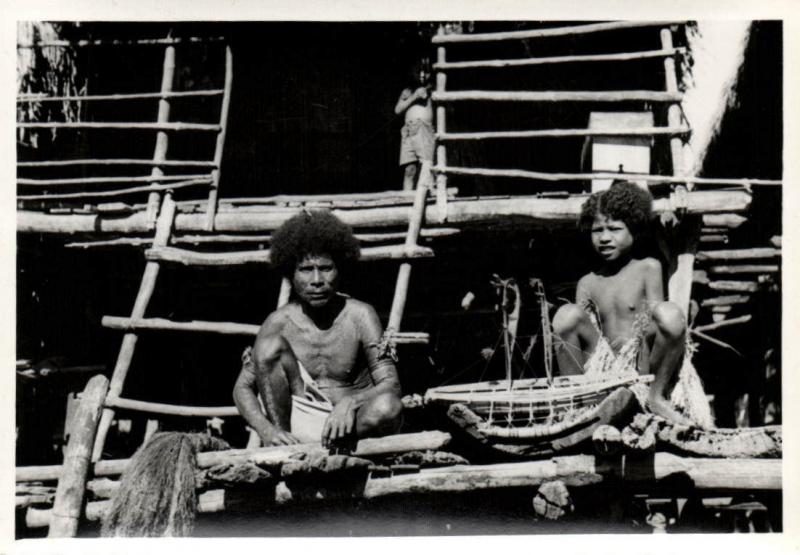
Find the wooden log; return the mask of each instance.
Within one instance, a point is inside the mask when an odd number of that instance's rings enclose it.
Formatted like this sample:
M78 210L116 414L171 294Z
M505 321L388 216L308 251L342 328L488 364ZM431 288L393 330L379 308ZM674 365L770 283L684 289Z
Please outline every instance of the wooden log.
M108 478L96 478L87 482L87 490L91 492L95 497L108 499L114 495L120 486L120 480L112 480Z
M732 318L728 320L724 320L710 324L695 327L694 330L701 332L709 331L723 327L749 322L752 318L752 315L743 315L743 316Z
M74 537L76 533L85 491L85 487L92 447L98 422L109 385L109 379L102 375L98 375L89 380L71 424L70 438L65 453L54 501L48 537Z
M195 321L181 322L160 318L145 318L135 319L113 316L103 316L102 325L111 329L132 330L162 330L216 333L230 335L240 335L255 336L260 329L260 325L229 322ZM428 343L430 334L422 332L394 332L388 334L389 339L398 344ZM279 307L283 305L279 303Z
M633 101L650 102L670 102L677 103L681 101L684 96L680 93L672 93L660 91L641 90L619 91L498 91L476 90L464 90L458 91L432 92L432 98L434 102L441 103L463 101L495 101L518 102L629 102Z
M516 31L472 34L447 34L437 35L432 38L432 44L479 42L488 42L562 36L569 36L636 28L681 24L686 21L619 21L577 25L571 26Z
M197 459L199 468L209 468L221 464L251 462L264 465L278 465L296 458L301 453L312 455L324 455L329 452L318 443L310 443L288 446L268 447L199 453ZM354 456L369 458L379 456L404 453L411 451L442 450L451 442L451 436L447 432L429 431L406 434L399 434L376 438L368 438L359 440L353 452ZM16 467L16 482L48 481L57 480L61 472L61 465ZM96 462L93 467L94 477L113 476L120 475L129 463L130 459L116 459Z
M226 266L253 263L270 263L270 250L264 250L213 253L193 251L172 247L165 246L148 249L145 253L146 258L151 261L169 262L195 266ZM396 245L363 248L361 252L361 260L365 261L433 257L433 250L427 247Z
M747 281L738 281L720 280L718 281L711 281L707 284L710 289L717 291L728 291L754 293L758 290L758 283Z
M727 235L719 234L704 234L699 237L699 241L702 243L721 243L726 244L730 241Z
M223 94L223 89L210 89L208 90L178 91L167 91L147 93L134 93L114 94L92 95L18 95L16 101L18 103L60 102L71 101L113 101L147 99L180 98L195 97L217 96Z
M115 197L144 192L164 192L189 187L201 185L206 185L210 183L210 177L184 181L172 182L162 185L156 184L105 191L86 191L74 193L50 193L34 195L17 195L17 200L38 200L47 201L71 199L86 198L98 198ZM105 214L99 213L101 217Z
M197 44L226 41L226 37L167 37L169 38L146 39L108 39L56 40L38 41L30 43L17 43L17 49L26 48L71 47L110 46L153 45Z
M739 459L683 457L663 452L658 452L649 457L626 457L623 476L626 481L650 483L674 476L684 476L689 478L696 489L725 490L768 490L773 491L782 489L782 459Z
M780 257L782 252L780 249L768 247L762 248L732 249L723 250L703 251L697 253L698 260L742 260L749 259L772 258Z
M189 417L208 417L239 416L238 409L234 406L220 406L216 407L194 406L190 406L151 402L129 399L118 397L109 397L106 401L106 406L112 408L132 410L154 414L171 415Z
M18 167L46 167L83 166L112 166L116 165L135 166L153 166L153 159L103 158L97 159L72 159L20 162L16 162ZM214 161L188 160L164 160L159 163L159 166L166 167L202 167L215 168Z
M156 123L146 122L51 122L19 123L15 124L17 128L36 129L110 129L160 131L169 131L173 132L186 131L217 132L221 131L218 124L205 124L182 122Z
M702 217L703 225L709 227L722 227L730 229L735 229L747 221L746 217L736 214L704 214Z
M215 168L212 172L212 182L207 205L206 230L210 231L214 229L214 220L217 209L218 192L223 151L225 142L228 116L229 111L233 77L233 59L230 45L227 45L225 51L225 67L224 90L220 111L219 123L220 131L217 136L215 148L214 159Z
M15 495L15 509L25 508L34 505L52 505L54 498L54 493L44 493L42 494L19 494Z
M592 435L592 440L595 450L599 455L604 456L614 455L622 450L622 444L621 433L616 427L609 425L601 425L595 429Z
M742 265L720 265L710 267L710 273L730 274L765 273L776 273L780 271L780 267L777 265L751 264L746 264Z
M175 175L165 176L161 175L121 177L94 177L47 179L37 179L17 178L17 185L50 187L57 185L84 185L99 184L153 182L160 182L183 181L199 179L210 179L210 174L187 174L185 175Z
M609 128L604 129L600 128L592 129L587 128L577 129L546 129L515 131L466 132L456 133L444 133L437 130L437 140L442 141L475 140L508 139L537 138L603 137L617 137L635 136L684 135L692 130L686 126L681 125L674 127ZM437 160L437 166L446 167L446 163Z
M134 332L129 332L124 335L114 368L108 393L108 397L112 398L119 397L132 360L138 338ZM143 318L148 305L154 291L160 268L159 263L147 261L146 265L137 295L131 313L131 319ZM153 245L160 246L167 244L174 223L176 207L172 195L168 192L163 200L157 224ZM113 409L105 408L99 425L92 455L92 461L96 462L101 458L106 436L113 420L114 413Z
M686 48L672 48L668 49L607 54L579 55L522 58L512 59L477 60L454 62L437 61L432 68L436 71L464 69L489 68L515 67L541 65L586 62L628 61L682 55L686 52Z
M720 306L747 303L750 299L750 297L745 295L728 295L726 296L722 296L704 299L701 302L701 306L705 307L710 306Z
M567 198L549 198L534 196L526 196L495 198L468 198L448 201L447 220L448 224L485 223L512 216L524 219L531 223L574 225L586 195L573 195ZM17 210L17 228L18 232L54 233L142 233L148 230L143 212L124 217L108 218L93 214L51 215L29 210ZM276 208L268 212L256 213L218 213L215 222L217 232L262 232L275 230L300 209ZM688 193L688 213L744 211L750 205L751 195L744 191L693 191ZM353 228L408 225L409 212L406 207L385 207L354 210L332 210L335 215ZM176 231L203 231L205 223L205 214L177 214L175 222ZM435 206L427 206L424 219L427 225L442 225L443 217ZM656 216L673 208L669 199L655 199L653 209Z

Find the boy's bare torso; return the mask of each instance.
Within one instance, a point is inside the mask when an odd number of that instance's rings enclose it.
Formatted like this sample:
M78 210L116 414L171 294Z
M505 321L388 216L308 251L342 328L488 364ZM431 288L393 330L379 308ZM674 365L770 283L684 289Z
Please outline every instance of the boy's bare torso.
M638 315L647 309L648 303L664 299L648 298L648 280L654 265L661 266L655 259L649 258L640 260L632 259L615 273L592 272L583 277L578 284L578 301L591 300L597 308L601 332L616 351L632 337L635 321Z
M433 120L433 113L431 99L429 95L425 100L420 99L416 101L409 106L405 112L405 124L415 120L420 120L432 124Z
M342 309L327 329L320 329L303 311L300 305L294 302L288 304L276 312L276 331L290 344L298 360L334 404L345 396L361 390L372 385L363 351L365 346L363 326L363 303L348 298Z

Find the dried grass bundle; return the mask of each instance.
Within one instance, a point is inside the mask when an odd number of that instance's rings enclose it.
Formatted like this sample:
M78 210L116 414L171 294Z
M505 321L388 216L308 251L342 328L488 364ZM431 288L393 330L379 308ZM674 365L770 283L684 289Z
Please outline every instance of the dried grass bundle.
M229 448L225 442L204 434L168 432L155 434L132 458L130 464L123 474L120 486L112 501L112 505L103 522L101 534L105 537L124 536L142 537L167 536L187 536L192 532L197 508L197 499L195 489L196 455L198 451L219 450Z

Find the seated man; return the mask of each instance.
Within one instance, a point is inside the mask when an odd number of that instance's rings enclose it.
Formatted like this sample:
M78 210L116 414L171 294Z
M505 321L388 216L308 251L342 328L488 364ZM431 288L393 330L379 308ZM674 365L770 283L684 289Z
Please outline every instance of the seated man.
M302 442L321 441L326 446L341 439L392 433L398 429L401 419L400 385L393 361L381 346L382 330L378 316L372 306L338 293L339 273L349 263L356 261L360 254L358 244L349 227L328 212L302 212L289 220L272 235L271 262L292 284L293 298L289 303L270 314L262 325L253 347L245 352L243 366L234 388L233 397L238 410L260 437L264 445L284 445ZM256 392L261 395L266 414L261 411Z

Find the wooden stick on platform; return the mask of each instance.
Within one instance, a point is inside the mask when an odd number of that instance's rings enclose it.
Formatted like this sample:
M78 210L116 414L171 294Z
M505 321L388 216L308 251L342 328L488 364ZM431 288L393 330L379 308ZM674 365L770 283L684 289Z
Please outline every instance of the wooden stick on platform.
M98 422L110 381L104 375L97 375L88 382L77 410L71 421L70 437L65 454L54 502L48 537L74 537L76 533L85 491L85 487L92 447Z
M149 99L175 98L217 96L223 94L223 89L212 89L208 90L180 91L167 91L147 93L136 93L92 95L19 95L16 100L17 103L60 102L69 101L113 101L126 100Z
M439 61L433 65L433 69L439 71L457 69L491 68L514 67L553 64L587 62L627 61L663 57L668 57L685 54L686 48L673 48L667 49L607 54L577 55L544 57L519 58L513 59L475 60L456 62L447 62Z
M647 90L613 91L498 91L476 90L433 92L432 96L433 102L479 101L534 102L628 102L632 101L651 102L680 102L684 96L680 93Z
M17 128L58 129L119 129L124 130L171 131L173 132L182 131L220 132L219 124L204 124L184 122L157 123L145 122L38 122L36 123L16 123Z
M467 34L457 34L437 35L432 38L432 44L480 42L490 42L508 40L514 40L579 35L636 28L661 26L686 23L684 21L618 21L539 29L503 32Z
M581 137L634 136L682 135L690 132L690 127L679 125L674 127L654 127L626 128L622 129L614 128L603 129L599 128L590 129L586 128L578 129L547 129L512 131L465 132L455 133L449 133L437 131L437 139L441 141L503 139L536 138L564 137L562 138ZM437 160L437 166L445 168L446 164Z

